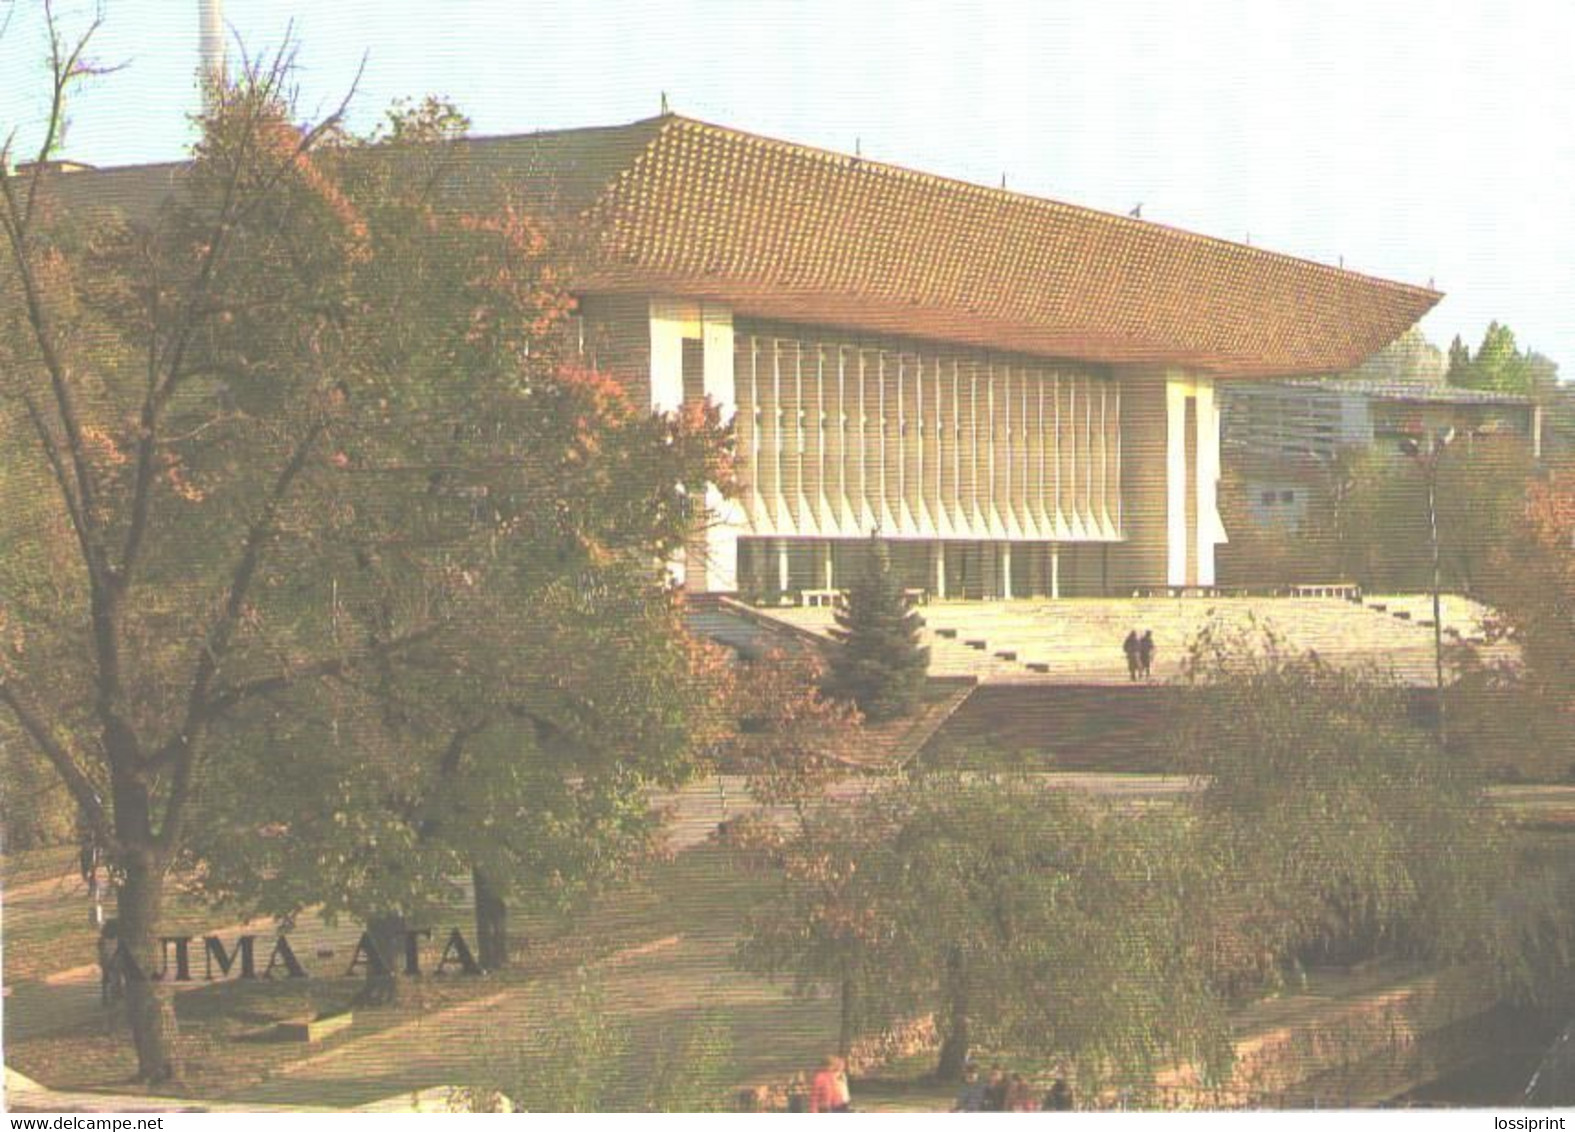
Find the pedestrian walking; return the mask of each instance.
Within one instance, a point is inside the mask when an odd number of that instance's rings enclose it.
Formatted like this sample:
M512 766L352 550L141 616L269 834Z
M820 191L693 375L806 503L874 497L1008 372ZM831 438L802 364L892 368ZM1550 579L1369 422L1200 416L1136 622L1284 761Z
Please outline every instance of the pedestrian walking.
M1042 1103L1042 1111L1070 1111L1074 1108L1072 1090L1064 1077L1058 1076L1048 1090Z
M1146 680L1152 678L1152 665L1156 650L1156 647L1151 630L1146 629L1139 643L1138 651L1142 677Z
M1139 678L1141 668L1140 651L1140 640L1137 632L1134 628L1127 636L1123 644L1123 649L1126 659L1130 682L1136 682Z

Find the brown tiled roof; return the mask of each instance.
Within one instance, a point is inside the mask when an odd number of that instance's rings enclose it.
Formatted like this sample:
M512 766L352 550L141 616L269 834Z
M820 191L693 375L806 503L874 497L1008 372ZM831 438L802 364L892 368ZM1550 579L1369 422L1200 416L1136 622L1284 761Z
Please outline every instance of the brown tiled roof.
M1122 216L975 185L670 116L660 120L647 145L591 209L608 259L586 283L625 289L655 287L730 301L741 313L819 321L1111 363L1174 362L1228 376L1268 376L1330 372L1352 367L1404 331L1441 298L1439 293Z
M1322 374L1350 369L1406 330L1442 297L1439 293L1169 227L766 138L677 116L663 116L626 125L469 140L454 167L459 197L470 180L506 181L533 207L586 219L593 249L576 282L589 291L662 292L726 301L740 314L966 343L996 349L1117 364L1173 363L1232 378ZM67 199L110 198L139 212L178 181L179 165L61 175Z

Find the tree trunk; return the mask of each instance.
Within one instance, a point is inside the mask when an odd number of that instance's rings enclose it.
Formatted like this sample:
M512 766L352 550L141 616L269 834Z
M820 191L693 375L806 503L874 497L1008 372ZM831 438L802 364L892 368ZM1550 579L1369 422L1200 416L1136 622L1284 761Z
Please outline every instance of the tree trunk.
M960 949L954 949L948 958L945 977L944 1035L935 1075L938 1081L951 1082L960 1080L966 1066L971 1045L969 1019L970 1007L967 962Z
M118 931L134 967L125 971L123 981L127 1013L138 1061L137 1080L153 1085L179 1079L182 1069L177 1055L178 1029L174 1008L172 983L160 977L162 962L160 935L163 906L163 872L149 854L141 853L123 860L124 877L117 896Z
M854 1025L856 1001L856 982L850 973L844 972L840 986L840 1018L838 1048L839 1055L845 1059L849 1056L854 1036Z
M403 968L406 933L406 920L396 912L369 918L364 931L382 962L368 962L365 974L365 985L356 1000L359 1005L368 1006L394 1005L399 999L399 982Z
M486 971L501 970L509 965L508 908L502 893L490 883L479 869L473 869L473 881L478 958L479 965Z

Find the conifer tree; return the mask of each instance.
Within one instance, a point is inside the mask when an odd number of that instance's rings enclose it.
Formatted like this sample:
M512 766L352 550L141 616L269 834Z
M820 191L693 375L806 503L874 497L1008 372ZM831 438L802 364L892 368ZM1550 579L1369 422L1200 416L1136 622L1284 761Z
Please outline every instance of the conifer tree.
M836 612L837 627L831 631L842 646L832 659L827 692L855 703L868 721L876 723L912 714L919 704L929 662L929 650L918 642L923 619L908 607L900 584L891 567L885 544L872 536L870 565L859 582L851 588L846 605Z

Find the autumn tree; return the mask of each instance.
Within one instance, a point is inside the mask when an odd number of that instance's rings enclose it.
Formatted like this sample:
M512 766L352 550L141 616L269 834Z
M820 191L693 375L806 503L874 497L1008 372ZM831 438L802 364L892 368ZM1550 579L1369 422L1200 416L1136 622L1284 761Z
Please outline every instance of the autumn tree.
M72 559L63 565L60 602L7 609L13 642L0 677L0 694L16 725L51 764L122 877L118 901L122 936L138 976L128 980L128 1007L141 1078L157 1082L177 1074L173 1012L165 984L153 981L166 875L181 856L215 726L265 684L320 676L407 645L430 625L407 622L371 646L316 651L316 633L295 634L299 611L269 616L282 587L272 568L325 533L316 518L343 512L331 456L354 411L335 357L345 304L341 282L347 264L366 253L363 235L317 170L314 153L338 126L336 117L311 130L294 129L280 112L286 60L255 70L217 109L187 177L187 198L143 226L77 215L66 203L71 186L48 166L60 134L66 92L92 68L84 61L93 29L75 41L50 22L52 109L31 170L16 172L10 145L0 152L0 227L5 237L3 365L10 447L25 454L25 475L49 490L56 518L71 531ZM237 265L255 260L272 272L274 293L236 293ZM262 339L240 354L219 344L236 321L266 326Z
M427 485L422 509L365 516L355 534L359 568L381 582L377 603L342 606L344 630L368 636L380 633L390 594L423 599L432 547L442 547L455 586L447 595L450 629L374 671L340 679L326 698L312 688L295 695L288 734L267 742L299 749L309 732L334 739L296 773L313 819L291 824L290 867L221 826L204 844L209 886L281 916L312 905L361 917L394 955L406 926L428 920L452 891L445 879L468 872L474 892L480 964L491 969L507 965L509 902L554 912L617 876L649 845L657 828L644 799L653 786L676 786L700 765L713 726L714 660L684 631L681 608L659 569L690 530L684 487L726 481L714 409L673 417L638 411L615 382L575 367L552 330L568 304L549 232L507 203L478 212L488 187L448 141L464 129L462 117L429 102L391 116L388 133L345 154L343 177L379 237L380 257L366 266L367 287L396 333L365 343L440 430L422 434L399 417L350 456L347 470L373 485L400 478ZM229 781L238 798L258 787L260 768L295 761L284 754L244 761ZM350 851L367 820L377 825L376 852ZM288 799L270 819L288 823ZM458 209L446 188L463 186Z
M882 998L868 992L881 973L883 918L877 908L884 897L878 887L883 870L872 863L890 829L868 807L851 807L828 795L850 779L861 738L858 715L851 707L820 694L821 667L811 656L777 654L744 666L736 677L733 698L736 731L723 748L725 764L744 773L757 810L729 824L728 841L743 863L775 879L770 898L750 913L737 956L743 968L792 979L795 992L807 995L829 986L840 1000L838 1048L846 1056L861 1025L877 1014Z
M1571 738L1575 715L1575 635L1568 629L1575 611L1575 482L1566 466L1559 466L1527 485L1524 496L1512 512L1510 535L1490 564L1482 594L1492 609L1486 628L1491 650L1465 650L1462 656L1463 675L1453 690L1462 737L1487 772L1514 780L1565 782L1575 775L1575 744Z
M51 21L51 110L32 167L17 172L10 143L0 153L0 228L7 254L0 280L8 482L45 486L53 513L41 529L70 532L50 600L7 601L0 704L65 786L121 877L117 908L132 969L156 971L167 875L197 863L193 839L233 781L252 781L270 800L300 796L268 761L289 741L353 744L359 773L333 778L348 807L329 812L366 833L355 852L396 858L401 844L468 820L461 803L429 818L431 793L403 791L432 772L410 762L417 748L441 769L458 739L492 742L499 719L533 721L531 693L511 688L504 625L485 633L512 595L526 620L534 595L596 589L596 573L668 544L661 524L684 512L685 493L716 473L714 417L652 418L619 406L610 382L576 368L554 343L572 301L559 283L544 233L504 199L468 211L386 188L394 179L334 116L303 129L288 102L290 56L248 65L201 120L201 138L167 199L118 200L96 176L52 169L66 93L83 74L93 30L73 40ZM127 1000L141 1078L158 1082L180 1072L169 983L132 977ZM564 801L593 825L601 807L632 807L627 789ZM438 790L473 796L506 767L494 758L483 773L445 781ZM454 862L417 852L418 883L448 884ZM267 832L244 815L262 796L233 793L235 837ZM286 820L285 836L308 830L317 809ZM484 691L445 698L477 672ZM660 610L649 587L636 587L635 605ZM485 712L464 708L469 695L486 695ZM409 803L402 825L389 821L389 808Z

